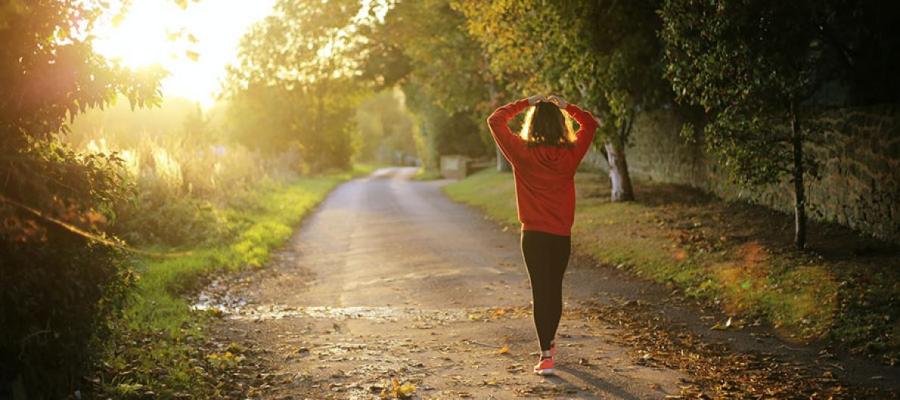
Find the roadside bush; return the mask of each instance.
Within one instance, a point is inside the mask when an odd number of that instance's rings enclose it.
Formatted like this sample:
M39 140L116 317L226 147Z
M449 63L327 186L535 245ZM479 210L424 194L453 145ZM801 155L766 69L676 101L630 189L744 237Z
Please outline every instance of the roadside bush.
M262 157L240 146L233 146L190 143L183 141L145 139L135 148L119 149L128 173L128 178L135 186L135 195L128 201L118 203L115 208L116 219L112 232L134 245L193 246L220 242L234 234L220 211L222 205L230 203L268 178ZM107 153L111 152L104 141L89 143L86 150Z
M91 361L97 342L105 336L107 323L121 307L127 289L133 281L127 259L115 246L94 244L86 235L114 244L103 235L112 203L126 196L128 186L121 176L120 160L113 156L79 154L55 142L41 142L21 151L7 151L2 163L6 176L0 187L3 198L0 202L0 360L0 398L25 394L29 398L59 398L72 393Z
M120 252L109 247L87 244L84 239L57 229L51 229L47 243L23 243L0 242L0 324L0 381L27 389L29 398L60 398L72 392L89 366L99 342L108 334L107 323L120 310L127 288L131 286L133 279L127 260Z

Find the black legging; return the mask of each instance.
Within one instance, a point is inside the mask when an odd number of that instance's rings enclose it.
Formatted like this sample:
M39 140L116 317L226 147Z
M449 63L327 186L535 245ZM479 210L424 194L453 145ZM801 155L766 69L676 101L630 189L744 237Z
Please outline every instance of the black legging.
M523 256L529 276L533 297L533 313L535 326L542 351L549 350L552 341L556 333L562 313L562 281L569 259L571 247L571 241L569 236L563 236L537 231L522 231L521 244Z

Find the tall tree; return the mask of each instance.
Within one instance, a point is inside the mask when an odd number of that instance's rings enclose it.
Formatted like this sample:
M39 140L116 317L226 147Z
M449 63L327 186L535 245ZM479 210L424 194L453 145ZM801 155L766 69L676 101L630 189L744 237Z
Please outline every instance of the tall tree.
M795 246L803 248L806 242L806 201L804 179L812 170L814 162L804 148L805 143L819 133L808 119L810 106L815 102L815 95L823 84L838 78L844 54L836 43L826 36L837 2L790 1L722 1L668 0L659 12L665 22L662 33L668 65L665 73L680 101L701 105L711 119L703 131L707 150L718 157L736 182L751 186L778 182L787 175L794 184Z
M225 95L231 100L230 113L237 138L252 147L273 151L292 145L299 149L306 165L314 171L330 168L345 168L349 166L352 150L350 135L354 120L352 116L363 88L356 84L355 75L359 72L357 56L359 43L355 34L367 16L357 0L278 0L273 14L253 27L241 41L239 53L240 64L229 69Z
M437 155L454 152L472 156L483 156L493 145L483 120L496 104L496 96L491 96L493 84L480 47L465 31L463 15L450 7L449 0L396 1L385 16L384 21L367 33L368 51L363 77L384 86L399 84L406 94L408 106L420 117L420 131L426 135L423 139L426 145L422 155L432 169L436 167Z
M609 165L613 201L626 201L634 198L625 155L625 151L636 114L654 107L671 96L662 79L661 46L656 34L661 23L655 12L659 1L646 0L622 2L618 1L576 2L559 1L481 2L470 0L459 0L453 4L467 15L469 30L482 44L490 55L491 71L511 85L511 90L522 95L538 91L553 91L584 105L601 118L601 126L598 137Z
M359 160L396 163L402 163L405 157L415 155L417 151L414 136L414 120L404 103L405 97L398 87L391 90L385 90L368 99L361 104L356 114L358 128L354 143L358 149L355 153L355 157Z

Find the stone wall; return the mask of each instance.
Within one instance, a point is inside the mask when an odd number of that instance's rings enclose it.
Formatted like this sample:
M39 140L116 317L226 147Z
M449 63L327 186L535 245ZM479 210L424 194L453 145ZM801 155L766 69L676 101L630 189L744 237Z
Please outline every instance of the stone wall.
M875 106L860 108L846 108L824 111L813 118L822 129L820 139L804 148L819 161L819 180L807 180L810 217L817 220L832 221L887 240L900 243L900 106ZM792 213L793 195L792 187L787 180L779 184L753 189L741 188L728 182L726 174L704 151L701 144L686 144L679 135L682 121L674 111L662 110L640 115L635 123L632 142L627 149L627 159L632 177L645 180L689 185L703 189L729 200L744 200ZM601 168L605 168L605 160L593 154L589 161Z

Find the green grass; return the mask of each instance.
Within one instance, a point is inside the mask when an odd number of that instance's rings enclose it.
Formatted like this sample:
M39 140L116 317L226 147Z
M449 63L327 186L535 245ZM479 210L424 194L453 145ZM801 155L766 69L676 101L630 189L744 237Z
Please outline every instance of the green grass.
M884 362L895 363L900 345L896 337L897 326L898 273L889 251L881 255L853 257L856 247L864 249L873 245L864 238L849 239L845 229L813 225L811 243L825 250L822 254L798 252L791 249L786 216L753 206L726 203L690 190L669 185L636 184L638 202L609 203L607 177L598 174L578 173L576 183L579 196L573 233L573 250L605 264L625 269L640 277L674 286L688 295L718 304L728 313L738 317L739 324L758 318L772 324L786 339L802 341L825 337L843 342L853 351L881 356ZM444 187L450 199L477 207L499 223L518 226L512 174L485 171ZM883 279L876 281L864 278L880 273ZM845 246L843 250L835 251L834 246Z
M221 356L204 347L204 329L211 316L207 313L191 310L189 294L200 287L210 275L260 267L268 261L271 253L290 238L296 225L339 183L352 177L370 173L375 167L357 165L352 172L333 173L322 177L302 178L288 183L265 185L242 198L239 206L223 210L236 235L229 241L208 247L175 252L176 256L155 258L144 257L137 260L138 283L121 319L114 327L113 339L106 344L101 391L112 397L146 397L149 391L162 398L183 396L202 397L221 395L213 371L221 365ZM164 252L168 249L153 248L154 252Z

